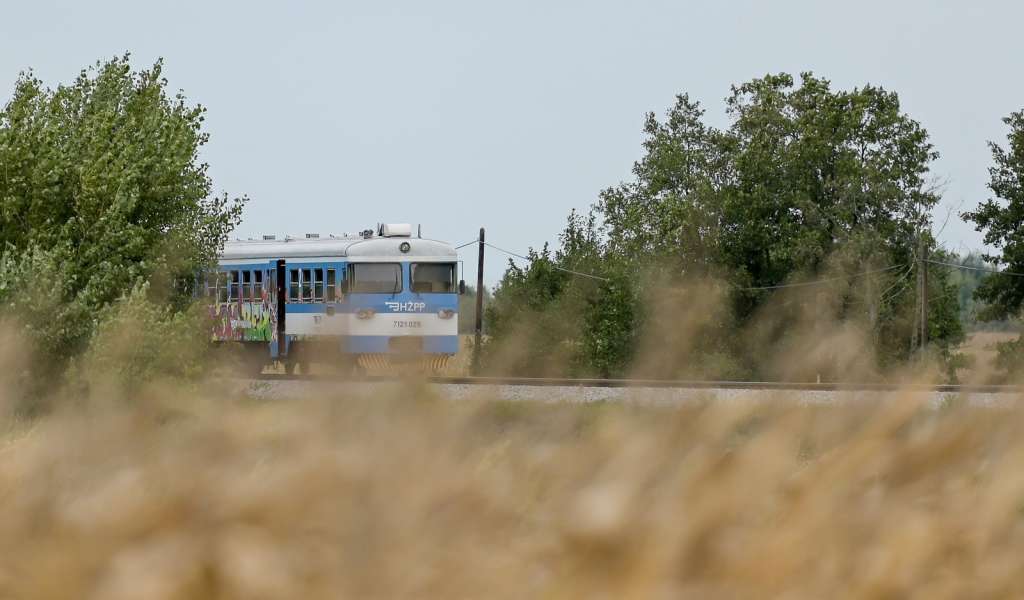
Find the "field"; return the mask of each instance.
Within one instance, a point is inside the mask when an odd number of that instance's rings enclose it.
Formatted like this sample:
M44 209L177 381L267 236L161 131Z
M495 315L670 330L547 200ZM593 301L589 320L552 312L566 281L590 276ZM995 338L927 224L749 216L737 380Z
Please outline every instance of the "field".
M839 406L730 402L659 408L604 404L576 405L441 398L427 387L410 384L388 398L365 399L344 392L291 401L259 401L210 382L195 388L157 387L124 398L113 392L64 399L55 415L31 421L6 418L0 456L0 598L749 598L1003 598L1024 595L1024 412L1016 408L969 408L955 401L936 409L907 393Z

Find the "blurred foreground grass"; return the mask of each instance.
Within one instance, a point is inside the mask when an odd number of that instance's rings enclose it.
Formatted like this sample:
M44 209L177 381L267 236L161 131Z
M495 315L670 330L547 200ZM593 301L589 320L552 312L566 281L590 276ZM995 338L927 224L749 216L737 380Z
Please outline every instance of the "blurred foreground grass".
M674 408L449 401L413 385L396 397L370 400L345 396L289 402L260 402L207 387L205 398L171 388L149 388L129 403L61 402L68 408L33 422L7 422L0 443L0 598L239 598L901 598L1020 597L1024 589L1024 413L1016 409L926 408L910 397L886 397L884 402L832 407L735 403Z

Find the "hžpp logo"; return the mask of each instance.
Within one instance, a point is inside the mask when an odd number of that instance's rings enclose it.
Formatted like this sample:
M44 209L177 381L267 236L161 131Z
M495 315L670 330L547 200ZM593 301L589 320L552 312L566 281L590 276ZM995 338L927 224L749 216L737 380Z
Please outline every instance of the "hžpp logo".
M426 302L415 302L411 301L405 302L396 302L390 301L385 303L390 311L395 312L423 312L426 306Z

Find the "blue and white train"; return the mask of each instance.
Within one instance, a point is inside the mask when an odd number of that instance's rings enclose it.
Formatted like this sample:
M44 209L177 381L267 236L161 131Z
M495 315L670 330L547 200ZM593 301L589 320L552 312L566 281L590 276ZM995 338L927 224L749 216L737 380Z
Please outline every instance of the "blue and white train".
M302 238L264 236L263 240L233 241L226 243L215 272L207 273L202 283L214 324L211 339L215 342L239 342L252 365L260 368L272 361L281 361L289 372L311 362L334 362L368 372L411 363L438 373L458 351L458 295L466 290L464 282L458 279L457 251L448 243L413 236L411 224L389 224L354 235L321 237L311 233Z

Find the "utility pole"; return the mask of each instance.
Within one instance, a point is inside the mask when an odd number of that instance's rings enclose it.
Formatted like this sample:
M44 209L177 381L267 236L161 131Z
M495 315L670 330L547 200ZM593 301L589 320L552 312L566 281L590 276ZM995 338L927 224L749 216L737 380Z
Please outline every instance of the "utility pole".
M875 297L875 288L872 276L869 272L865 277L865 298L867 309L867 314L869 333L872 343L872 347L877 347L877 330L876 326L878 319L878 303L879 299ZM871 262L867 265L871 268Z
M878 318L878 305L874 289L872 274L865 275L866 301L868 313L868 322L873 335Z
M928 341L928 268L927 245L922 231L919 235L916 255L917 261L917 303L918 301L916 320L917 322L912 334L912 347L916 346L919 352L919 356L923 361Z
M482 226L479 231L478 246L478 266L476 296L475 334L474 343L474 351L472 361L472 369L473 373L478 372L480 360L480 355L482 340L483 310L483 286L485 239L485 230Z
M928 264L927 247L922 235L919 251L920 260L921 286L921 309L920 318L921 322L920 329L920 346L923 358L928 342L928 314L929 310L928 301Z

